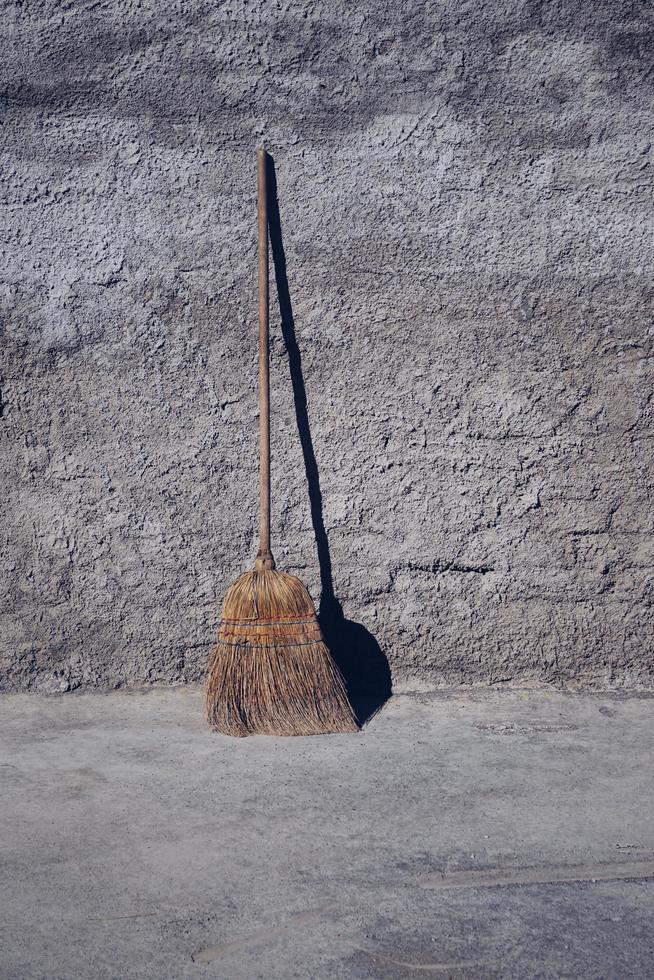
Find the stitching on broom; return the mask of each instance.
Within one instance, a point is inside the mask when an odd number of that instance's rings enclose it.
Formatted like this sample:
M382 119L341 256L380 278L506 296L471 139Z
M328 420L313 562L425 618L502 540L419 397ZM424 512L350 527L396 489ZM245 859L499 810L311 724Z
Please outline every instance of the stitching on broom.
M308 631L288 631L286 630L279 633L271 634L267 637L259 635L260 640L265 638L273 640L277 638L296 638L303 639ZM247 635L249 631L249 627L244 625L241 629L229 630L220 629L219 633L219 637L233 637L240 638ZM319 632L319 627L314 632ZM245 630L244 634L241 630Z
M307 633L312 632L320 632L319 624L313 623L311 628L306 629L292 630L282 629L274 633L269 634L268 638L273 639L277 636L281 638L288 637L296 637L301 638ZM244 630L246 635L250 632L250 628L260 624L254 624L243 623L230 628L222 625L219 629L219 636L233 636L238 637L242 636Z
M312 631L314 636L307 635L309 631L285 631L275 634L253 634L252 639L256 639L261 641L290 638L291 639L315 639L317 634L321 636L317 630ZM243 631L227 631L221 630L218 637L232 638L239 639L246 638L250 635L247 630Z
M232 642L224 640L219 637L217 646L245 647L248 646L263 649L267 648L267 644L253 643L247 640L243 640L239 642ZM273 644L275 648L290 648L307 646L324 643L324 640L314 640L301 643L280 644L276 642ZM270 638L274 640L276 638Z
M298 620L289 619L284 617L270 617L265 620L256 622L248 620L238 619L222 619L219 625L239 625L244 624L249 628L254 626L261 627L265 627L278 622L284 623L288 625L300 625L311 624L315 621L313 615L304 619Z

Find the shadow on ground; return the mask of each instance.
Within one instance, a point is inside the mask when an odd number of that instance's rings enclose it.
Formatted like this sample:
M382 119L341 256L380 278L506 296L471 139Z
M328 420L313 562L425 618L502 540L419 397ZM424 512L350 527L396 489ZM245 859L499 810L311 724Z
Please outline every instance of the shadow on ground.
M267 156L269 231L283 336L288 355L296 418L304 462L320 571L322 592L318 615L327 644L347 684L348 694L360 725L373 716L391 695L391 676L388 661L374 636L362 625L345 618L341 604L334 592L331 556L323 515L323 502L318 468L309 423L306 390L303 377L301 355L297 342L285 259L275 169L272 158Z

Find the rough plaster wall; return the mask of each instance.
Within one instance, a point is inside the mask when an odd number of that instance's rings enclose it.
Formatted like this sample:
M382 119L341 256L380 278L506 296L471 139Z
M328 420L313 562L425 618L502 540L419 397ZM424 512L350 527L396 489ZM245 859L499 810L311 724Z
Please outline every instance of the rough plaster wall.
M200 678L228 583L251 562L256 548L256 344L254 148L264 136L275 158L287 271L335 586L346 616L376 636L397 681L452 682L522 680L625 685L652 685L652 441L650 279L651 8L637 2L460 2L278 2L27 0L2 5L3 332L2 435L4 612L1 679L4 686L63 691L77 686ZM286 353L275 310L272 352L275 552L280 566L300 573L320 598L318 561Z

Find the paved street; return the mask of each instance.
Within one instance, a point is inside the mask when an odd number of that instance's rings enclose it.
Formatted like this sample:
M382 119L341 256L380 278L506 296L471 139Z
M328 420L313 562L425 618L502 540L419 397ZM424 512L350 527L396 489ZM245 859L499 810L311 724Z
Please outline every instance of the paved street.
M22 980L133 978L137 980L339 978L497 977L644 978L654 974L654 700L645 696L565 695L550 691L491 690L395 696L359 735L300 739L254 738L236 741L209 733L203 722L201 692L182 688L144 693L76 694L59 697L9 696L0 701L0 815L2 820L1 977Z

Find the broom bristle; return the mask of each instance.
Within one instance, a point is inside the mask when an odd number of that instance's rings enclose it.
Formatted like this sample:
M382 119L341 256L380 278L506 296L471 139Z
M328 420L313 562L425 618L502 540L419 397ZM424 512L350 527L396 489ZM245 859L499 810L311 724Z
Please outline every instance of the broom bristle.
M256 569L241 576L227 592L216 647L210 659L207 686L207 715L209 723L215 731L234 736L254 734L281 735L307 735L357 731L358 727L346 695L344 682L324 642L312 600L306 588L298 578L276 570Z

